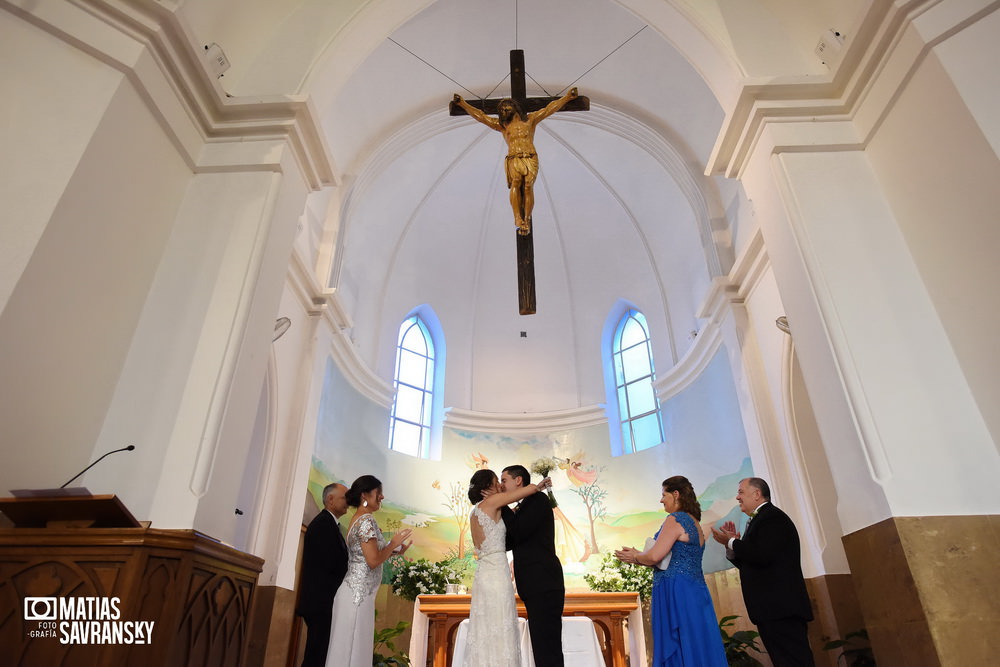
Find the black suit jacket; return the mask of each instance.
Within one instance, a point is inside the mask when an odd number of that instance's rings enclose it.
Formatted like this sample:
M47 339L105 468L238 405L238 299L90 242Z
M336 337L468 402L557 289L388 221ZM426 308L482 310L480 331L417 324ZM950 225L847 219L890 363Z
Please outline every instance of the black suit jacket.
M323 509L310 523L305 534L299 587L301 592L296 612L303 617L331 614L333 601L336 592L343 580L347 569L347 548L336 519L330 511Z
M506 547L513 552L513 570L518 593L522 599L537 593L564 590L563 573L561 563L555 551L554 536L554 515L546 493L536 493L523 500L515 513L507 507L501 508L501 514L506 526Z
M748 525L742 538L733 542L731 562L739 569L744 600L750 620L754 623L784 618L795 617L812 620L813 615L800 564L800 545L797 531L790 517L770 502L759 508L757 514Z

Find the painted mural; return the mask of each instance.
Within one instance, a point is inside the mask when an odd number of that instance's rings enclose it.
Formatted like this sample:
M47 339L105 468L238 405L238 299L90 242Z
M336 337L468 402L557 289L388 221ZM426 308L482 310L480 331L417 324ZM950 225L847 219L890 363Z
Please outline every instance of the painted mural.
M563 564L568 589L587 589L582 575L598 570L603 555L623 545L642 546L666 518L659 503L662 480L678 473L689 478L700 498L703 526L722 520L745 521L734 501L739 480L753 473L725 357L706 370L703 386L695 386L662 405L666 443L650 449L618 457L611 456L609 428L601 425L554 433L527 435L503 435L444 429L441 460L431 461L389 451L386 445L388 413L351 390L332 364L328 368L309 489L318 507L321 488L334 480L348 484L360 474L374 474L381 479L386 500L376 517L385 532L412 527L414 544L406 556L434 561L456 558L473 563L467 490L470 477L476 470L487 468L499 474L505 465L520 464L530 469L539 458L552 457L559 463L550 473L554 483L557 551ZM721 546L709 540L703 563L706 573L730 567ZM717 380L727 380L732 396L720 395Z

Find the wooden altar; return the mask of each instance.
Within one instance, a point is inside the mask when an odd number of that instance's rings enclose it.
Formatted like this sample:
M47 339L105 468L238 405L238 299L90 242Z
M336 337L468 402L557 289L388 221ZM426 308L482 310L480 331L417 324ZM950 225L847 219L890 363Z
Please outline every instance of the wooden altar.
M32 511L23 515L25 499L0 499L5 515L19 526L51 526L0 528L0 645L4 646L4 664L13 666L62 665L105 667L140 665L155 667L239 667L245 661L251 609L263 561L193 530L165 530L138 526L129 513L119 514L111 497L91 496L89 500L97 511L81 510L88 499L59 500L57 511L38 503L39 512L57 517L58 525L83 522L94 527L75 528L53 527L53 521L36 520ZM39 620L53 613L44 600L70 601L76 597L80 603L118 598L118 623L153 622L142 641L95 641L63 643L59 620ZM82 619L109 620L98 612L100 605L93 605Z
M567 592L563 616L588 616L594 623L607 667L626 667L626 639L623 625L625 620L631 617L640 634L639 643L643 643L638 594L630 593ZM470 595L420 595L418 599L417 613L427 618L426 639L426 665L433 667L451 667L450 659L458 625L469 616ZM516 598L518 614L526 618L525 608L520 598ZM414 620L414 633L418 633L418 623ZM411 659L419 660L419 656L414 656L411 649Z

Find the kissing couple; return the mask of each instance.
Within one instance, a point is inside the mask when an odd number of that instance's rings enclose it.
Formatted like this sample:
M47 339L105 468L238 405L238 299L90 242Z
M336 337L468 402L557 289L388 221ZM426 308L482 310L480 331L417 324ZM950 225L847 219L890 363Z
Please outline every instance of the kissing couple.
M555 550L554 535L554 515L548 498L542 491L551 487L551 479L545 478L536 484L530 483L530 474L521 464L503 468L500 478L491 470L479 470L471 477L468 496L474 506L469 520L478 564L472 584L469 631L463 667L520 667L521 661L516 605L506 554L509 549L513 552L513 569L517 592L525 606L534 662L537 667L563 667L562 638L562 617L565 595L562 566ZM519 505L513 510L508 506L516 501Z

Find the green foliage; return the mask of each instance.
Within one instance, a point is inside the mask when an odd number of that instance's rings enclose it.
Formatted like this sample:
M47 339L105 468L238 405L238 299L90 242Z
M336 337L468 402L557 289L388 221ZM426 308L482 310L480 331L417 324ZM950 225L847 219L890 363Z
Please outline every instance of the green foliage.
M642 600L647 600L651 598L653 570L649 567L623 563L616 558L612 552L603 556L600 568L596 573L583 575L584 580L592 590L600 592L637 592Z
M373 667L406 667L410 666L410 660L406 653L401 650L397 650L392 640L406 631L411 623L404 621L400 621L393 627L380 630L376 629L374 633ZM381 650L384 646L392 654L388 656L382 655ZM375 617L377 621L378 611L375 609Z
M848 667L876 667L876 662L872 650L869 644L869 639L866 629L862 629L848 633L841 639L828 641L822 648L826 651L844 649L838 659L838 664L842 658Z
M391 558L394 573L391 583L393 593L405 599L412 601L420 594L445 594L447 583L458 583L462 580L464 572L460 564L465 561L454 559L437 562L431 562L426 559L411 561L399 556Z
M591 519L595 521L602 519L607 515L607 510L604 504L604 499L608 496L608 491L600 487L595 480L594 483L569 489L578 495L590 511Z
M728 664L732 667L759 667L763 665L747 651L761 652L761 648L757 645L756 640L760 635L756 631L746 630L736 631L730 634L727 630L739 616L731 615L719 619L719 628Z

